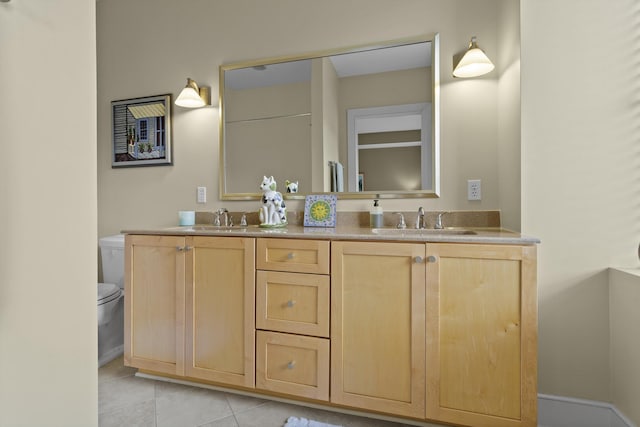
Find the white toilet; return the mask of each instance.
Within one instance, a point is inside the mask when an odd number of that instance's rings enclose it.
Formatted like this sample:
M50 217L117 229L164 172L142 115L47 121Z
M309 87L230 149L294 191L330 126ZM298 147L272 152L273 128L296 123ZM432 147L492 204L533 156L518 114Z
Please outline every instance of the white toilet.
M100 367L123 354L124 344L124 235L115 235L99 239L99 244L102 263L103 283L98 283L97 288L98 343L98 361Z

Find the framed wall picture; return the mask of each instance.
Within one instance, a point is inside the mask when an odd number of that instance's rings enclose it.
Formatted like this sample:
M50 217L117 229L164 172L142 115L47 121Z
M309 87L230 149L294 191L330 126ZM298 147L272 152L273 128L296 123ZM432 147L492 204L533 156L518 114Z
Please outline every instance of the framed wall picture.
M334 194L324 194L322 195L307 195L305 199L304 226L317 227L336 227L336 214L337 196Z
M170 94L112 101L111 105L112 115L112 167L152 166L172 164L170 109L171 103Z

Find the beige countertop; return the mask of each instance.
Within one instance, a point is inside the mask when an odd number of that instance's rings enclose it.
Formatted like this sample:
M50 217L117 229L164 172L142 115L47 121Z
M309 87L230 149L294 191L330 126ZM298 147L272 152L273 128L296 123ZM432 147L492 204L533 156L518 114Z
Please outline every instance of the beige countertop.
M288 225L282 228L263 228L256 225L227 227L218 227L210 225L197 224L193 226L180 226L165 228L135 229L121 231L126 234L161 235L178 235L191 236L195 235L212 236L272 237L339 240L431 242L463 243L531 245L540 243L539 239L501 228L497 227L480 227L446 228L442 230L427 229L423 230L417 230L409 228L402 230L386 227L382 229L373 229L356 226L340 225L334 228L306 227L298 225Z

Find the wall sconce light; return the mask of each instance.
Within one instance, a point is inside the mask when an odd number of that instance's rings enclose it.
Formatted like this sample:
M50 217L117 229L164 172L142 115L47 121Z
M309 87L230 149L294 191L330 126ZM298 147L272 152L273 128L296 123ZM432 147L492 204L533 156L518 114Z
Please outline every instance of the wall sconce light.
M481 76L488 73L494 69L494 65L486 55L477 45L475 36L472 37L467 51L463 53L456 54L453 58L453 67L454 65L453 75L456 77L464 78Z
M190 78L187 78L187 84L178 97L175 102L176 105L187 108L199 108L210 104L210 91L208 87L201 87L199 88L196 82Z

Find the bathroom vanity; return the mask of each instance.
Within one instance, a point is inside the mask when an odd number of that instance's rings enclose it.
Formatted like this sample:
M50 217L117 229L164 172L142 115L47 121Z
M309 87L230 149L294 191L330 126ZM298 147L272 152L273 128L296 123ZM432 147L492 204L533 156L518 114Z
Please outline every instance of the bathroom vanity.
M349 227L314 229L291 225L284 229L192 227L127 231L125 271L125 364L149 375L220 387L237 392L322 406L334 410L352 410L400 419L468 426L537 426L537 332L536 239L500 229L400 231Z

